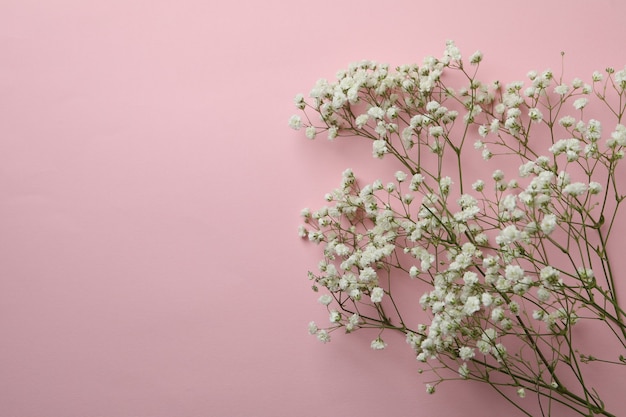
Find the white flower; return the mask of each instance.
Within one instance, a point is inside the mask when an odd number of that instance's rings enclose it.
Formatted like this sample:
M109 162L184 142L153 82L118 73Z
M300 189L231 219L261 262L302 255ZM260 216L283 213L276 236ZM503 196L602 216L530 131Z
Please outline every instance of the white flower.
M562 84L555 87L554 92L559 95L564 96L569 91L569 87L565 84Z
M510 194L506 196L500 201L500 208L501 210L505 210L510 212L512 211L516 208L517 204L517 196L513 194Z
M371 292L370 298L373 303L379 303L381 302L384 295L384 291L383 289L379 287L375 287Z
M367 114L361 114L355 119L355 123L358 129L359 128L363 128L367 122L369 118L369 115Z
M524 270L518 265L510 265L510 264L506 266L505 271L505 277L509 280L515 282L517 282L523 279L524 275Z
M355 313L349 318L348 322L345 327L347 332L350 332L354 330L358 325L360 320L360 316L359 315Z
M298 130L301 128L302 122L300 116L296 115L293 115L289 120L289 125L292 129L297 130Z
M470 271L466 271L463 276L463 280L466 285L473 285L479 282L478 277L478 275L474 272Z
M531 120L535 122L541 122L543 117L543 116L540 110L536 108L531 108L528 114Z
M313 321L311 321L308 326L308 328L309 334L313 335L317 333L318 329L318 328L315 322Z
M329 321L332 323L336 323L341 321L341 314L336 310L332 310L330 313L329 317Z
M551 234L553 230L554 230L557 224L557 220L556 215L550 213L545 215L541 222L540 227L543 233L547 235Z
M481 308L481 304L479 298L475 296L471 296L467 298L463 307L463 311L466 315L470 316Z
M620 124L618 124L615 129L615 131L611 133L611 138L607 140L607 146L610 148L614 148L617 146L626 146L626 127Z
M370 107L367 113L370 116L376 119L382 119L385 115L385 110L379 107L375 106L371 107Z
M483 306L488 307L493 303L493 296L490 294L485 292L481 295L481 299Z
M333 300L333 298L332 296L328 294L323 294L325 295L320 296L318 300L318 301L320 304L328 306Z
M576 100L575 100L573 104L574 107L578 110L580 110L584 108L588 103L588 99L586 98L580 98Z
M381 350L386 348L387 344L379 337L378 338L372 341L371 344L371 348L375 350Z
M524 398L526 394L525 395L525 391L524 388L519 388L517 391L517 393L520 398Z
M475 191L479 192L483 191L484 187L485 184L483 180L478 180L472 184L472 187Z
M469 360L475 356L475 352L474 348L464 346L459 349L459 355L461 359L465 361Z
M329 342L330 340L330 336L328 332L326 330L322 329L317 331L317 339L322 342L325 343Z
M547 302L549 300L550 296L551 295L549 290L542 286L537 289L537 296L539 300L543 302Z
M622 90L626 89L626 68L623 68L625 69L616 72L614 76L615 81L616 83Z
M447 194L449 191L452 181L450 177L446 176L439 181L439 187L442 194Z
M500 245L505 244L509 244L517 241L522 238L522 233L513 225L508 225L505 229L501 230L498 236L496 236L496 243Z
M468 368L466 363L464 363L459 367L458 372L461 377L467 379L470 373L469 368Z
M402 171L398 171L395 173L395 177L398 182L402 182L406 180L407 176L408 175L404 172Z
M337 137L338 133L338 127L336 126L333 126L329 127L327 135L328 140L332 140L331 141Z
M469 58L471 64L477 64L482 61L483 57L483 56L482 52L478 50L479 51L474 52Z
M564 116L559 120L559 124L564 127L570 127L574 125L576 121L576 120L574 117L570 116Z
M359 275L359 279L363 282L375 282L377 279L377 275L376 271L372 268L368 266L369 267L366 267L362 270L361 271Z
M599 194L602 190L602 186L600 183L592 181L593 182L590 182L588 186L588 190L590 194Z
M388 153L389 152L386 141L382 140L375 140L373 143L373 156L377 158L382 158L384 154Z
M498 322L502 321L505 317L504 311L501 307L497 307L493 309L491 313L491 319L497 322Z
M587 190L587 185L581 182L575 182L577 183L573 183L569 184L563 188L563 192L564 194L568 194L574 196L578 196L586 192Z
M312 139L311 140L315 138L317 131L316 133L316 128L313 126L308 126L305 130L305 135L308 139Z
M554 268L550 266L545 266L540 272L540 278L545 288L551 289L557 286L562 285L562 280L560 277L560 272Z
M297 94L294 98L294 103L298 109L304 109L306 105L303 94L299 93L301 94Z

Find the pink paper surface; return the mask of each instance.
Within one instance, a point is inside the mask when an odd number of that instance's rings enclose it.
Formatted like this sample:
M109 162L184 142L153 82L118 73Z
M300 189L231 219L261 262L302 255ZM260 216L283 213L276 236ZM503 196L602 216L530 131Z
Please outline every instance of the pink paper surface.
M412 354L400 337L383 352L371 351L368 334L335 337L331 345L322 345L306 332L309 320L328 320L305 274L317 266L319 251L297 237L300 208L323 205L322 196L336 186L344 168L377 170L368 147L348 142L329 144L323 137L313 143L287 127L295 93L307 93L318 78L329 77L352 61L370 59L395 65L421 61L425 55L441 55L446 39L454 39L466 56L480 48L485 54L482 79L518 80L530 69L561 68L561 51L566 51L565 77L589 77L594 70L625 66L626 3L611 0L427 2L414 1L233 1L158 0L58 1L3 0L0 11L0 417L156 417L229 416L233 417L402 416L516 416L503 400L480 385L451 383L432 396L426 394ZM613 379L612 405L619 404L622 380Z

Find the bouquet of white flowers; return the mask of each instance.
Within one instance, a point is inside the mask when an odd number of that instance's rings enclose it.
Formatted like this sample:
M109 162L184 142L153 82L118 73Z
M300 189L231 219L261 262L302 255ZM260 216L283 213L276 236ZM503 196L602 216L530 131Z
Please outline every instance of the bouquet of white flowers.
M328 308L331 325L308 324L310 333L327 343L332 332L343 327L347 333L362 328L379 329L371 348L385 349L384 331L403 332L417 359L433 372L426 389L431 393L442 380L459 378L487 383L526 415L531 416L522 399L533 392L542 415L550 415L554 403L583 416L614 416L587 380L587 370L597 364L613 364L619 371L626 363L626 331L624 310L618 301L613 242L618 226L618 212L626 193L618 179L626 141L626 127L621 123L626 109L626 69L593 73L590 85L577 78L567 83L549 71L527 73L528 81L507 84L479 82L476 74L483 55L476 51L466 64L454 42L448 42L442 58L427 57L421 65L403 65L392 71L387 66L364 60L338 73L336 82L318 81L307 100L299 93L294 101L301 114L292 116L288 124L312 139L324 131L330 139L347 136L371 140L374 158L395 158L401 168L383 182L361 183L350 169L344 171L340 187L325 196L327 205L315 211L304 209L300 235L324 248L318 271L308 273L315 291L324 290L318 301ZM601 350L589 351L576 328L592 323L604 338ZM467 181L477 155L483 165L502 163L489 178ZM613 121L601 121L586 117L594 101ZM423 322L416 322L415 304L426 312ZM406 305L406 291L415 291L415 303ZM515 175L507 179L504 170L515 166ZM312 120L310 113L317 113L320 122Z

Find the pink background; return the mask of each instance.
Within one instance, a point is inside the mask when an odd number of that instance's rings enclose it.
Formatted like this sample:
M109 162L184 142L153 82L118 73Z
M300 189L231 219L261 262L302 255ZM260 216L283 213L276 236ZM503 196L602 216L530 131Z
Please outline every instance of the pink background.
M0 417L304 416L484 416L517 415L483 386L450 384L428 397L410 351L398 337L385 352L370 351L368 334L338 337L324 347L306 332L309 320L327 321L305 274L318 263L318 251L297 238L300 208L322 205L322 196L337 184L341 171L350 165L356 171L371 164L369 149L344 143L311 142L287 127L295 93L307 93L318 77L331 77L350 62L366 58L393 64L411 63L442 52L446 39L455 39L466 57L479 48L485 53L483 79L521 80L529 69L560 68L560 51L567 51L565 77L589 76L593 70L625 66L626 4L617 0L505 1L349 1L65 0L1 0L0 13Z

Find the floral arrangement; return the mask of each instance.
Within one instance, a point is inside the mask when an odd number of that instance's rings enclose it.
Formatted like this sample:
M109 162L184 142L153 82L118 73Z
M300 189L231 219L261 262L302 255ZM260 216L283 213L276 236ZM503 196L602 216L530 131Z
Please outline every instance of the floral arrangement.
M315 211L304 209L300 236L320 245L324 253L317 272L308 272L315 291L324 290L318 301L329 310L330 325L309 324L310 333L326 344L336 330L378 329L370 348L385 349L385 331L402 332L420 364L433 375L425 387L431 394L443 380L462 379L487 383L526 416L531 416L528 396L536 397L534 408L544 416L570 409L571 414L614 416L588 381L588 371L596 365L620 367L626 366L626 313L618 301L617 274L611 258L618 251L610 245L618 230L618 211L626 195L619 180L626 141L626 127L621 123L626 109L626 70L594 72L589 84L577 78L567 82L550 71L527 73L528 82L484 83L476 77L483 55L476 51L466 63L454 43L448 41L442 58L427 57L421 65L402 65L391 71L388 66L364 60L338 73L336 81L319 80L306 99L299 93L294 101L301 114L292 116L288 124L312 139L325 132L328 138L355 137L371 141L374 158L393 158L398 169L391 177L363 184L349 168L343 173L340 186L325 196L326 205ZM471 166L495 167L490 178L472 178ZM589 333L602 338L602 345L588 342ZM601 121L591 117L598 113L613 120Z

